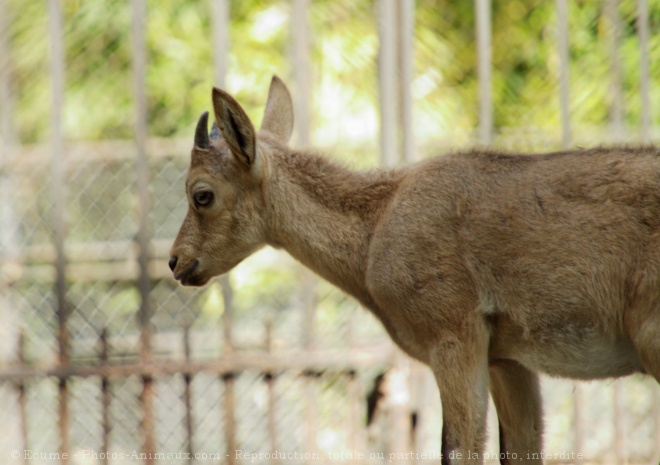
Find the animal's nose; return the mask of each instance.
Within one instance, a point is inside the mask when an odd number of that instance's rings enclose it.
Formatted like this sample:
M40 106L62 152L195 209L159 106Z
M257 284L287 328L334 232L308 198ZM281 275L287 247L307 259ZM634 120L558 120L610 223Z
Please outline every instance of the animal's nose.
M173 272L175 268L178 260L176 256L172 256L169 260L168 264L170 269L171 269Z

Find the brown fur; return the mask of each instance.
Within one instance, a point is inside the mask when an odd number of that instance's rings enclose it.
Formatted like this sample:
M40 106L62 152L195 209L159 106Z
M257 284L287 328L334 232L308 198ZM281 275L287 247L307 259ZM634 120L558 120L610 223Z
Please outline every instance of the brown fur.
M224 138L207 149L194 148L186 185L190 208L172 250L173 275L186 285L203 285L212 277L226 272L265 244L285 249L295 258L354 297L377 315L395 342L410 355L430 365L436 375L443 404L443 463L481 463L481 459L467 458L467 450L481 452L484 446L488 389L493 396L500 420L502 450L518 456L514 463L531 463L527 454L541 451L542 418L537 372L586 380L645 372L660 380L660 151L655 148L606 148L532 156L476 151L438 157L398 170L354 173L316 155L286 148L293 122L289 92L277 77L272 80L264 123L258 135L240 106L227 93L214 88L213 99L216 120ZM196 206L194 198L202 191L214 195L208 206Z

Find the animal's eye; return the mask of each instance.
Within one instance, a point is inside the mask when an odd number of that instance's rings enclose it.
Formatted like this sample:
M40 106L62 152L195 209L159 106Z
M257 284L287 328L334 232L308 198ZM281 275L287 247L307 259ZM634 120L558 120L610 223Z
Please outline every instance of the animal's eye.
M194 194L194 201L196 206L200 207L209 206L213 199L213 194L211 191L203 190L204 191L199 191Z

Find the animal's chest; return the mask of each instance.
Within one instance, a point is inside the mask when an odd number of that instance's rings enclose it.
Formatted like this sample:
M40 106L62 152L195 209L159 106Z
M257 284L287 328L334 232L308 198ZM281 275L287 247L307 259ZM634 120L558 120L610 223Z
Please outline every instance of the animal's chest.
M554 376L578 379L592 379L622 376L643 370L642 366L630 341L622 337L610 337L601 333L595 325L573 323L560 327L549 327L525 328L506 318L497 318L497 323L493 325L490 353L491 360L504 359L514 359L532 371L541 372Z

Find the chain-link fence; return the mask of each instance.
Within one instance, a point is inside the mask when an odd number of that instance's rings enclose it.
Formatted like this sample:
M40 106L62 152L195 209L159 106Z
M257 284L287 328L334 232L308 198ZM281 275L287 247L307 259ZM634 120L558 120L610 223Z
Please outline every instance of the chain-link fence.
M169 248L188 207L183 188L194 124L202 110L209 108L212 83L228 88L258 122L271 73L279 73L292 85L298 122L294 143L321 145L356 167L410 160L480 142L528 151L617 141L655 141L658 65L660 1L567 2L399 0L185 1L0 0L0 194L0 272L0 460L4 463L208 463L279 463L390 462L389 453L406 446L420 454L393 459L397 463L430 463L438 455L442 412L430 372L394 351L377 321L357 304L277 251L263 250L230 274L200 290L184 289L172 280L167 265ZM654 463L660 455L660 400L656 381L635 377L624 380L583 384L545 379L546 451L559 462L564 452L583 453L584 460L600 463ZM497 451L497 419L491 414L489 452ZM368 407L378 406L368 427ZM372 390L383 371L386 381Z

